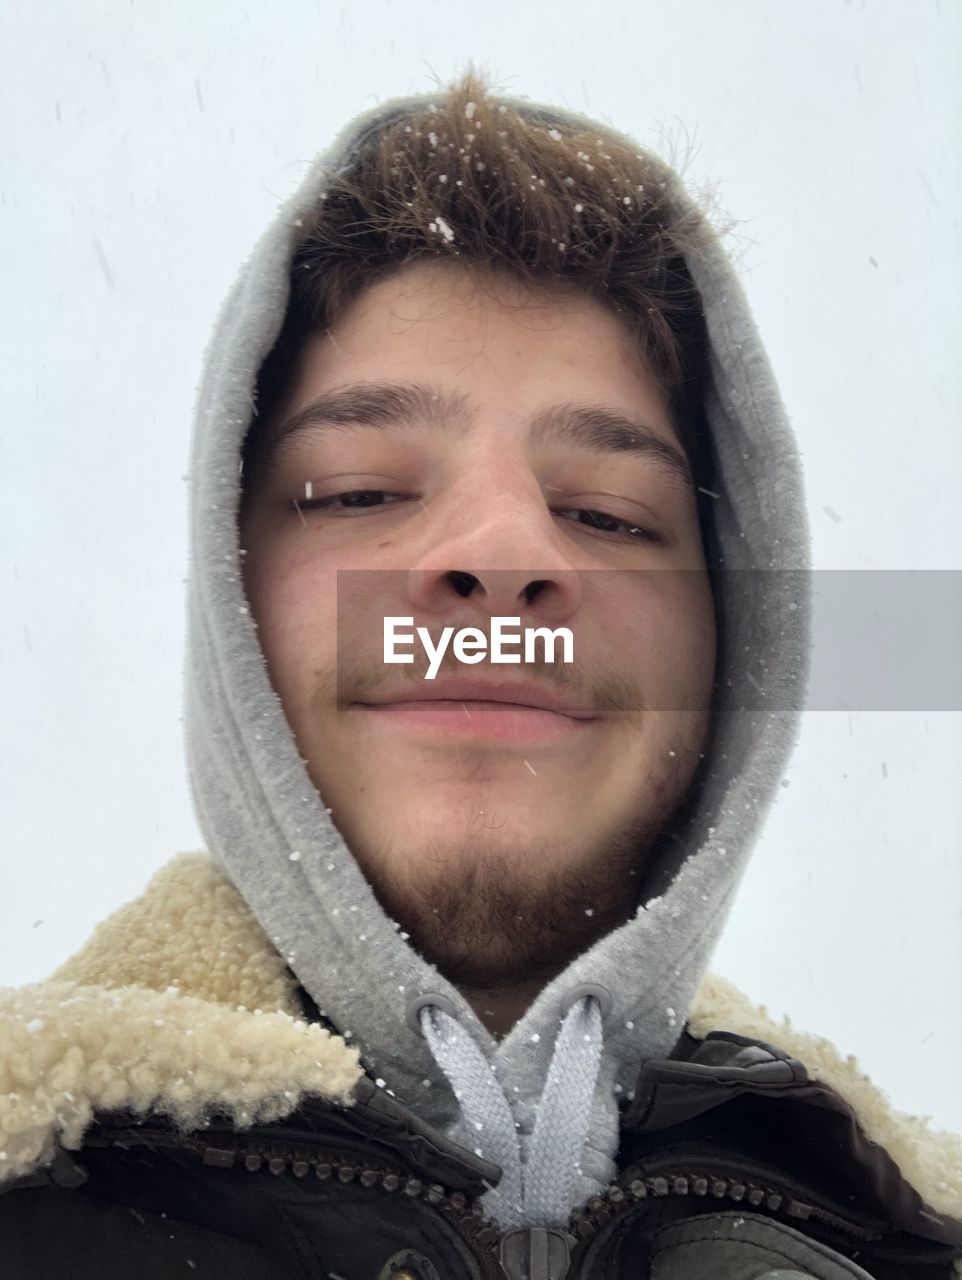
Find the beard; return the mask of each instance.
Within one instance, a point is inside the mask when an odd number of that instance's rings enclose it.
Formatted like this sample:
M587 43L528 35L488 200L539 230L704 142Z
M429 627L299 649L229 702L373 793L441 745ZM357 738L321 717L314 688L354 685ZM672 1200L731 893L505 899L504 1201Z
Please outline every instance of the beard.
M410 945L461 991L492 992L511 987L542 987L600 938L632 917L639 907L642 872L658 840L665 832L679 806L678 787L660 789L658 813L647 812L597 832L590 848L565 847L559 838L540 838L521 832L515 841L505 840L504 827L460 834L421 834L415 847L391 845L372 852L354 847L355 856L382 907L409 936Z
M581 702L618 715L628 739L647 732L650 717L666 717L673 729L663 739L675 749L641 767L647 775L632 806L612 819L595 821L590 837L559 834L541 835L526 822L491 821L497 809L496 789L481 784L483 770L466 747L464 782L479 781L476 803L485 805L483 822L477 822L478 808L452 814L443 822L370 841L356 812L338 813L338 801L332 794L336 823L382 909L408 935L409 945L463 993L494 994L510 988L538 990L602 937L631 919L644 899L644 880L661 862L661 842L673 836L698 786L707 717L701 710L646 711L634 683L611 676L590 681L583 675L579 686L590 691ZM350 657L339 660L343 689L332 672L318 674L309 705L308 723L378 687L373 674L366 681L353 677ZM321 768L308 767L320 795L328 794ZM548 679L559 679L548 663L540 668ZM306 758L312 756L309 743L298 743Z

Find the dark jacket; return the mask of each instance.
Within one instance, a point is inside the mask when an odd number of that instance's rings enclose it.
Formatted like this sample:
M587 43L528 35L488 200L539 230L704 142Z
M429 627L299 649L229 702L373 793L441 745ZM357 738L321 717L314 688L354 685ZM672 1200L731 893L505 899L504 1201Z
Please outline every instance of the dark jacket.
M172 859L139 897L101 924L84 948L44 983L4 992L0 1004L0 1140L0 1274L7 1280L158 1280L195 1275L245 1280L389 1280L489 1280L754 1280L780 1268L825 1280L867 1275L880 1280L950 1280L962 1255L962 1141L893 1111L879 1091L827 1042L772 1023L726 982L706 978L671 1057L640 1064L633 1099L622 1106L618 1176L605 1193L576 1210L565 1228L525 1228L502 1234L476 1203L501 1172L426 1123L359 1069L357 1052L332 1032L223 875L200 853Z

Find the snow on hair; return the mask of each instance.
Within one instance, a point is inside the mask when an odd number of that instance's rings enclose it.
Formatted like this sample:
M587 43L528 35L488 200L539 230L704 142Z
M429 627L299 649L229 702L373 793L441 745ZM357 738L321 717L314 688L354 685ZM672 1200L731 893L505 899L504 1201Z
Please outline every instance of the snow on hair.
M642 360L661 381L670 400L678 432L698 484L708 480L701 410L708 342L701 302L682 255L697 250L710 224L703 210L682 217L669 201L650 157L595 130L550 127L526 118L490 93L484 75L469 64L467 70L423 110L410 112L375 133L359 147L346 171L331 174L322 200L308 219L291 265L291 297L284 326L261 371L256 395L257 415L245 445L245 475L256 452L257 437L287 385L305 336L328 331L363 290L415 260L454 263L482 287L508 276L534 293L546 287L584 293L612 309L632 335Z

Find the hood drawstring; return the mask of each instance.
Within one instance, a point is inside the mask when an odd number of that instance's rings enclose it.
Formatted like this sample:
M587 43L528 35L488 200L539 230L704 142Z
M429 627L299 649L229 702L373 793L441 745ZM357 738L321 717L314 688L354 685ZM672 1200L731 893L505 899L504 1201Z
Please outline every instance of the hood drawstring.
M438 1005L426 1002L417 1012L419 1026L436 1061L449 1080L462 1110L462 1124L476 1141L475 1152L503 1168L502 1182L483 1197L487 1210L505 1229L530 1225L567 1225L571 1210L575 1181L587 1136L603 1046L602 1011L598 998L587 994L573 1003L564 1016L536 1112L526 1161L522 1161L522 1145L507 1095L494 1075L494 1067L460 1023Z

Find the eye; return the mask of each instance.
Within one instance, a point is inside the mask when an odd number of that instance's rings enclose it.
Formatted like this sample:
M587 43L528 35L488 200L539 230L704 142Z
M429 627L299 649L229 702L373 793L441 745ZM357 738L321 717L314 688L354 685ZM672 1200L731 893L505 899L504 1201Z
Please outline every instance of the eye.
M355 489L319 498L308 497L293 500L293 504L301 511L308 510L323 510L337 516L350 516L353 512L379 508L389 504L380 500L386 497L402 500L410 496L381 489ZM311 492L308 485L306 492Z
M556 514L563 516L574 516L578 522L597 532L629 537L634 540L659 544L664 544L664 538L649 529L636 525L631 521L595 509L573 508L557 510Z

